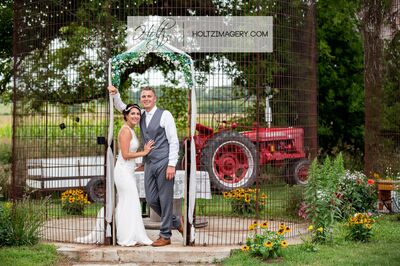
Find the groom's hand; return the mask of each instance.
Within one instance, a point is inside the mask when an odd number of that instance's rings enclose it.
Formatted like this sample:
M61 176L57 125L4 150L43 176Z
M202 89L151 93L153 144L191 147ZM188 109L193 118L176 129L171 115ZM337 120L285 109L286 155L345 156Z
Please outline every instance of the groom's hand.
M168 166L167 168L166 175L166 179L168 180L172 180L174 178L175 174L175 167L173 166Z
M118 90L114 87L115 86L109 85L107 89L108 89L108 90L111 95L116 95L114 94L118 93Z

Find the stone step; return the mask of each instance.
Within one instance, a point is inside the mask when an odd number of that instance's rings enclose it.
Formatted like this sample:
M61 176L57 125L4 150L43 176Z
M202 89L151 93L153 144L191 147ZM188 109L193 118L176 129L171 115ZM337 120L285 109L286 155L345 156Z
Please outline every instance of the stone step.
M79 262L79 265L101 264L108 263L116 264L127 263L134 263L133 265L140 263L147 263L151 265L155 263L173 264L184 263L184 265L191 264L208 263L215 263L229 256L232 249L240 248L237 246L206 247L198 246L191 247L191 246L184 247L179 244L173 244L162 247L141 246L133 247L109 246L86 245L74 244L56 244L58 253L63 255L74 261Z

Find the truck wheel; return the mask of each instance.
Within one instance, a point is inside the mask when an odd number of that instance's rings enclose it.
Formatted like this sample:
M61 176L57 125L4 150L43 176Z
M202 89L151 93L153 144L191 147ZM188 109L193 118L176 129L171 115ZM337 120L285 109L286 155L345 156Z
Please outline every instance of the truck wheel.
M86 186L86 191L89 197L89 199L93 202L100 203L104 203L105 189L104 178L100 177L92 177L89 181Z
M254 182L256 178L257 160L257 152L256 147L250 140L236 132L231 131L229 132L221 132L208 140L202 151L201 164L203 169L208 171L211 181L216 188L222 191L232 190L238 188L245 188L251 186Z
M307 159L301 159L299 160L293 161L291 167L290 165L289 179L291 184L306 185L308 181L308 173L310 166L311 162Z

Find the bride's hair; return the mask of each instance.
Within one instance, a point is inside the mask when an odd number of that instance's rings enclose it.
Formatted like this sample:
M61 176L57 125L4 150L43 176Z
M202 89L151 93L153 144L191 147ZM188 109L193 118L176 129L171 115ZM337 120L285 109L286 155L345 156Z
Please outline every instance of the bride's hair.
M140 116L141 114L141 109L138 104L134 104L130 103L130 105L129 103L123 111L122 109L122 113L125 121L127 120L126 117L130 112L132 108L135 108L139 110Z

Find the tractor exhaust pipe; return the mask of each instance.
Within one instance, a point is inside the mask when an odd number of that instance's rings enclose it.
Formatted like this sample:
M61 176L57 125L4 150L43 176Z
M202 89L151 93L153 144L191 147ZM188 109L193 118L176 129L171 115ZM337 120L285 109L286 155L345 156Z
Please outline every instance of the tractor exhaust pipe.
M272 96L272 91L270 86L266 86L266 99L265 116L265 120L267 124L268 128L270 128L272 123L272 112L269 101L272 99L273 95Z

